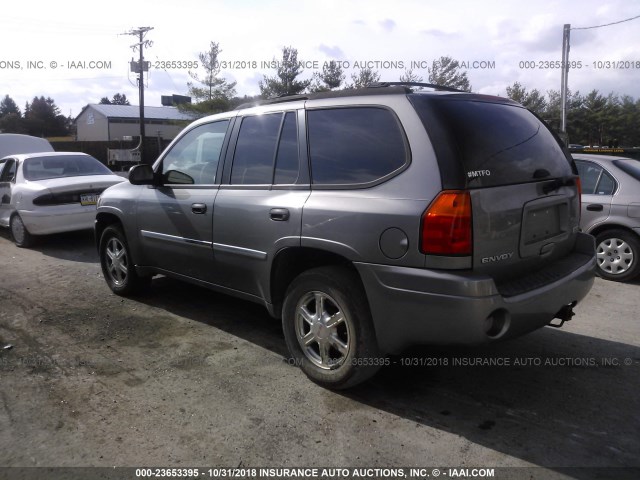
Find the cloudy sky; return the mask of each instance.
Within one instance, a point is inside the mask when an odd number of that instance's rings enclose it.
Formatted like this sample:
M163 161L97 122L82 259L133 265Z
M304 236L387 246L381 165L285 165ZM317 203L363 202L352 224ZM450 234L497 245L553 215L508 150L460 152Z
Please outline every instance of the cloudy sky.
M442 55L451 56L466 64L473 92L504 95L506 87L517 81L529 89L560 90L560 72L552 63L561 60L562 26L567 22L574 28L602 25L640 15L640 1L619 0L551 1L528 2L497 0L443 2L427 0L368 1L332 0L317 1L269 0L196 0L140 2L135 0L102 2L70 1L63 2L16 0L0 17L3 40L0 45L0 96L10 95L21 109L35 96L52 97L65 115L77 116L83 106L119 92L126 94L132 104L138 104L134 73L129 73L129 61L139 54L130 49L136 38L122 34L143 25L154 27L145 37L154 44L144 52L151 64L145 97L146 105L160 105L160 95L187 94L188 73L184 62L197 61L198 52L206 51L211 40L220 43L220 60L228 63L221 76L237 82L237 94L259 94L258 81L275 72L262 67L263 63L280 57L283 46L294 46L309 67L302 76L307 78L326 61L339 60L346 67L347 78L362 65L371 66L381 74L381 80L395 81L410 67L427 82L427 66ZM595 90L640 98L640 18L604 28L572 30L570 60L582 63L569 74L569 88L585 93ZM162 68L162 62L183 62L175 68Z

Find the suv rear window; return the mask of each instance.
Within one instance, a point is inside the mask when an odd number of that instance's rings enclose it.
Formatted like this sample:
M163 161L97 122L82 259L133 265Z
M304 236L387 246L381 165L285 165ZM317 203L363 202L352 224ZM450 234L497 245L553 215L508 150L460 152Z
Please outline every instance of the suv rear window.
M476 188L523 183L573 175L570 161L565 155L556 138L538 118L526 109L512 105L470 99L428 96L417 94L408 96L429 134L437 154L445 188Z
M323 185L342 185L365 184L377 181L402 168L407 162L408 158L404 134L395 115L385 108L373 107L355 107L311 110L307 111L309 151L311 163L313 183Z

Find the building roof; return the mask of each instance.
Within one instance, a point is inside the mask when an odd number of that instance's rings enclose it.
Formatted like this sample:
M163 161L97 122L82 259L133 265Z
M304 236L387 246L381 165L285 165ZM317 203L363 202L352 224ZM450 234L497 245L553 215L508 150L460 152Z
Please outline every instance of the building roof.
M84 107L76 119L79 117L90 107L108 118L139 118L139 106L129 105L97 104L90 104ZM144 106L144 113L145 119L154 120L175 120L190 121L195 119L194 115L187 113L180 112L177 107L166 107Z

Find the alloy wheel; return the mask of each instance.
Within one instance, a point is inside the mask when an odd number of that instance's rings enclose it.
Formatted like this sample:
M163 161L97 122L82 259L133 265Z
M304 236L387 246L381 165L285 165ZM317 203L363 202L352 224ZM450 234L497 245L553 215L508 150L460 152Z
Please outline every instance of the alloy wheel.
M351 331L350 322L338 303L330 296L323 292L312 291L303 296L297 304L295 318L295 329L297 338L304 355L314 364L323 369L329 370L340 367L348 356L351 348Z

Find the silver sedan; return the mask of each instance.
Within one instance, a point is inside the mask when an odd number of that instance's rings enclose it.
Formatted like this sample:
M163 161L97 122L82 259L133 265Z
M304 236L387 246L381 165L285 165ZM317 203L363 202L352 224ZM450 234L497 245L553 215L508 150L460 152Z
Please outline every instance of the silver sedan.
M43 152L27 154L11 155L0 159L0 226L10 227L16 246L27 247L33 243L35 235L41 235L92 228L95 218L97 198L105 189L125 180L112 172L95 158L84 153L68 152Z
M640 161L628 158L588 154L573 154L580 175L582 190L582 207L581 228L596 237L598 272L602 277L617 281L629 281L640 275Z

